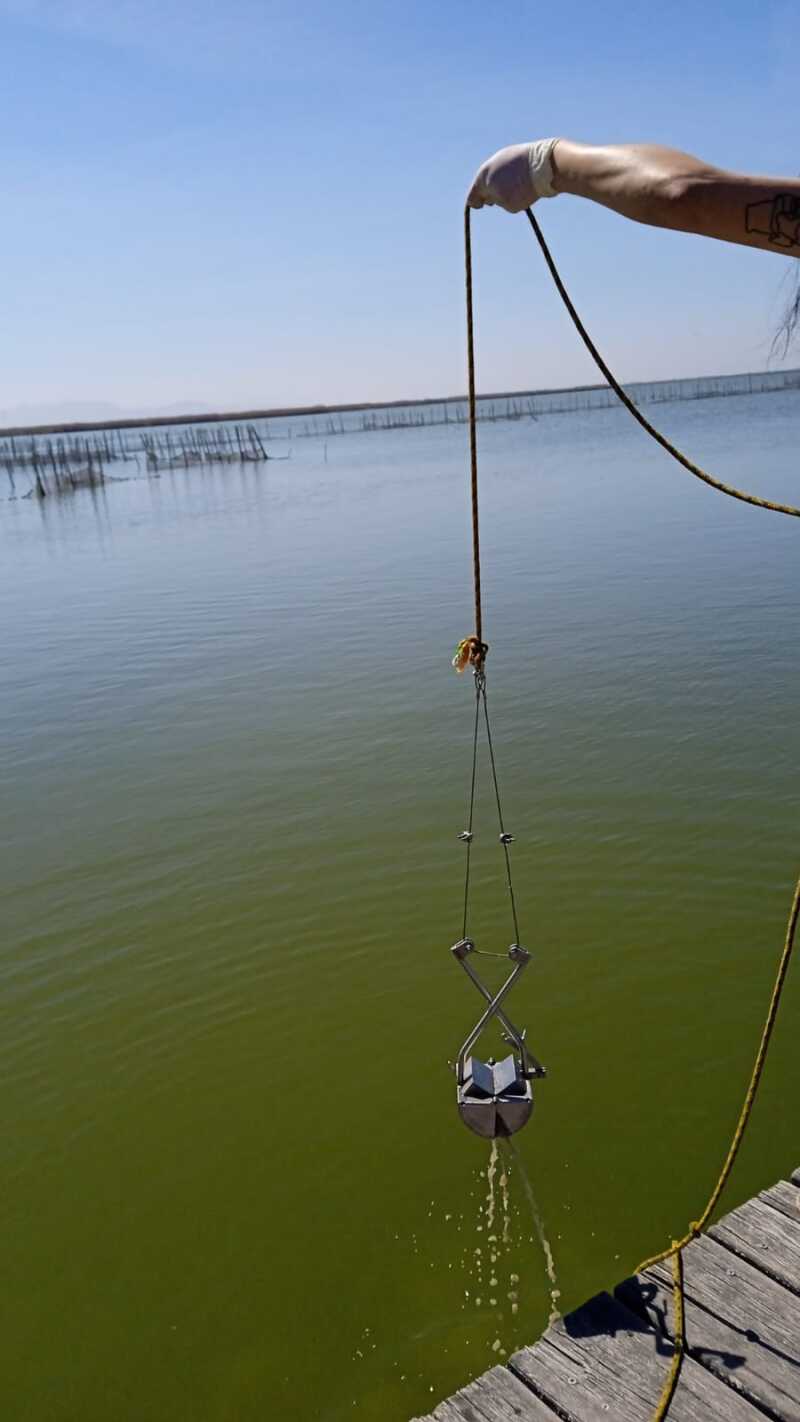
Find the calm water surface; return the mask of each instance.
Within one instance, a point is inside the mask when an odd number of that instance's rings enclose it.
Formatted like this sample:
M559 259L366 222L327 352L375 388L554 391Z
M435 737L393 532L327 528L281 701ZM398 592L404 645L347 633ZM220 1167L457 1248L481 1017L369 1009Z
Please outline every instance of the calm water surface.
M481 1276L474 1251L486 1245L487 1146L459 1125L448 1063L480 1005L447 951L459 932L472 688L449 668L453 644L472 629L465 429L451 427L295 440L290 462L191 470L109 484L101 494L0 504L2 895L3 1288L0 1388L4 1416L42 1422L254 1422L273 1418L402 1422L543 1329L551 1288L518 1177L511 1175L507 1246ZM489 686L525 941L535 957L514 1003L550 1073L520 1145L552 1250L565 1309L613 1282L698 1213L715 1175L740 1103L798 866L797 610L800 581L797 522L737 505L699 485L647 442L620 410L480 427ZM726 478L788 501L800 500L800 395L787 393L662 406L661 425ZM727 1200L729 1206L798 1164L796 1031L800 987L794 974L750 1136ZM502 952L511 940L490 803L481 789L472 929L485 947Z

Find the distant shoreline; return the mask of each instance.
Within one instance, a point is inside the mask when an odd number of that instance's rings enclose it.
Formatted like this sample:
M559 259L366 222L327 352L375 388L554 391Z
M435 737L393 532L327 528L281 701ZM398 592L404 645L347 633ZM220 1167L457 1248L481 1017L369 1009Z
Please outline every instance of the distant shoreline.
M104 421L78 421L2 427L0 437L60 434L199 424L209 424L332 414L350 412L466 403L466 393L448 396L325 404L178 415L124 418ZM603 382L567 386L480 393L477 400L507 400L527 397L576 393L609 388ZM686 376L650 381L631 381L625 383L627 389L642 385L653 386L674 384L692 380L737 379L768 374L764 371L746 371L722 375ZM784 374L799 373L789 369Z

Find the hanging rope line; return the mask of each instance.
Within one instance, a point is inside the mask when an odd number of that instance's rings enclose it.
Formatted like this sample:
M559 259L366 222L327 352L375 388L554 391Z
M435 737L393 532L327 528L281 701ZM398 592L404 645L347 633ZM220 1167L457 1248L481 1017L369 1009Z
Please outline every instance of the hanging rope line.
M468 390L468 421L469 429L475 633L459 643L453 663L460 672L469 664L474 673L476 701L467 827L460 837L466 842L466 854L462 937L467 938L471 860L480 714L482 709L489 753L493 788L497 810L501 843L505 856L506 884L509 897L515 945L520 943L518 917L513 886L509 847L514 838L505 828L486 694L485 660L489 649L482 636L481 570L478 486L476 386L475 377L473 287L470 209L465 207L464 226ZM481 956L506 957L483 952Z
M674 1353L671 1368L653 1417L653 1422L662 1422L667 1416L677 1383L685 1347L683 1264L682 1250L704 1232L715 1210L730 1175L750 1119L761 1079L786 977L793 952L800 905L800 879L795 889L782 951L766 1017L750 1079L735 1131L720 1174L699 1220L691 1222L686 1234L668 1248L639 1263L637 1273L671 1259L673 1276Z
M731 497L757 507L795 517L800 517L800 508L771 501L727 485L713 476L689 459L665 436L649 422L613 375L585 328L570 298L547 245L538 223L531 210L527 208L526 213L555 285L583 343L609 385L632 416L661 447L694 476L718 491Z
M498 816L500 842L504 851L507 887L509 896L514 933L513 942L517 944L520 942L516 902L513 888L509 846L513 841L513 836L505 828L497 775L496 764L488 711L485 676L483 676L480 694L483 702L484 717L490 758L492 779Z
M478 743L478 734L480 718L480 691L476 680L476 694L470 792L468 806L467 826L461 836L466 845L462 938L467 939L470 878L471 850L473 835L474 807L476 782Z
M513 931L513 944L520 944L519 923L512 874L509 847L515 838L505 828L493 740L488 710L485 672L475 666L474 671L476 700L472 747L470 786L468 803L467 826L459 837L465 842L466 852L463 907L462 938L468 938L468 924L471 860L478 754L478 736L482 709L490 763L492 783L499 825L499 840L504 852L507 891L509 899ZM476 948L475 952L482 956L506 958L505 954L488 953Z
M781 954L765 1020L745 1097L730 1146L715 1186L699 1219L691 1222L686 1234L668 1248L644 1260L638 1267L637 1272L650 1268L677 1255L690 1243L704 1232L728 1181L747 1128L761 1081L787 975L794 949L797 924L800 913L800 879L794 893Z
M674 1335L673 1354L668 1375L655 1411L651 1422L662 1422L666 1417L679 1381L685 1350L683 1273L683 1257L680 1248L675 1248L672 1258L674 1317Z
M677 1386L685 1350L683 1249L704 1232L718 1204L731 1173L750 1120L763 1073L785 983L794 950L797 925L800 914L800 882L798 878L792 901L782 951L748 1086L731 1143L718 1178L699 1220L691 1222L686 1234L668 1248L640 1263L637 1273L670 1259L673 1279L674 1350L670 1368L652 1422L664 1422ZM471 839L479 708L483 701L496 794L497 784L485 696L483 665L488 648L482 641L480 593L480 550L479 546L473 296L470 209L465 209L465 259L469 392L469 421L476 635L459 644L454 662L461 671L469 661L476 673L476 713L469 829ZM569 296L537 222L529 208L526 214L560 295L586 348L609 384L628 411L654 440L694 476L722 493L754 506L800 518L800 508L767 500L725 484L692 462L647 420L615 378L589 336ZM508 884L516 933L516 914L507 843L512 837L505 834L498 793L497 804L508 875ZM469 840L464 916L466 926L469 879Z
M473 555L475 622L475 639L479 646L473 665L482 669L484 654L481 650L482 639L481 576L478 497L477 427L474 345L473 283L470 209L467 205L464 216L464 233L466 302L468 381L468 402Z

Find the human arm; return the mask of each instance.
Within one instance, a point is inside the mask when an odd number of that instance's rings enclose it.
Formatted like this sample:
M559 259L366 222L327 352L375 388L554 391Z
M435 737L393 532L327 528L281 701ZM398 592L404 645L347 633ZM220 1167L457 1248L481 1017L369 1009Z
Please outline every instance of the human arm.
M563 138L501 150L478 171L468 198L470 205L496 204L517 212L540 197L566 192L592 200L640 223L693 233L800 257L800 179L763 177L725 171L679 151L651 144L586 145Z

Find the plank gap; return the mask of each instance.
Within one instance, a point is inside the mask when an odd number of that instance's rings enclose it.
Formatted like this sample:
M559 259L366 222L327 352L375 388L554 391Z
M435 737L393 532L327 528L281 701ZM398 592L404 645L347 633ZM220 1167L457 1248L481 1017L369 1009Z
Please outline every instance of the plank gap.
M798 1352L798 1297L783 1285L710 1236L703 1236L684 1250L686 1356L762 1414L778 1422L800 1422L800 1356ZM633 1311L669 1338L674 1337L673 1286L669 1271L659 1265L618 1285L617 1295ZM725 1261L736 1262L736 1269L730 1269Z
M513 1360L505 1365L515 1378L519 1380L540 1401L549 1408L563 1422L575 1422L575 1416L565 1410L548 1395L535 1386L531 1378L527 1375L513 1366Z
M777 1263L773 1263L771 1253L761 1249L757 1249L745 1239L738 1240L731 1230L731 1235L721 1236L712 1229L708 1237L738 1260L756 1269L766 1277L795 1297L800 1298L800 1279L796 1282L787 1276L787 1272L781 1270L780 1258ZM778 1220L785 1220L785 1216L778 1210L771 1211Z
M702 1355L708 1351L699 1346L696 1350L685 1339L684 1362L688 1359L737 1397L744 1400L762 1415L774 1422L786 1422L785 1416L774 1410L762 1400L753 1394L746 1385L727 1373L720 1373L711 1367L707 1358ZM645 1322L651 1323L646 1306L642 1306L641 1313L636 1304L636 1295L630 1296L626 1293L620 1301ZM727 1322L713 1311L693 1300L693 1308L719 1321ZM635 1284L638 1276L632 1276L629 1280L624 1281L618 1288L624 1289L626 1284ZM669 1332L663 1332L662 1336L674 1346L671 1326ZM669 1290L671 1298L671 1284Z

